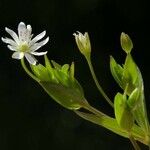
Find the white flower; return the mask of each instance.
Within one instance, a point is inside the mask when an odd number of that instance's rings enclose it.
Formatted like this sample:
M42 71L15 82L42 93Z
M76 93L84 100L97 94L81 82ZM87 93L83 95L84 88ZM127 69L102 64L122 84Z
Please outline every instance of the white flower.
M8 44L7 46L10 50L15 51L12 56L12 58L17 59L22 59L25 55L25 57L28 61L31 64L36 65L37 60L35 58L33 55L37 56L41 56L46 54L48 52L35 52L49 41L49 37L48 36L45 40L38 42L40 40L45 36L46 32L47 31L44 31L38 35L36 36L32 39L33 35L32 33L31 35L32 29L30 25L27 25L26 27L25 23L21 22L20 22L18 26L18 35L12 30L6 27L5 29L8 34L9 32L10 36L14 39L7 38L3 38L2 36L2 41Z

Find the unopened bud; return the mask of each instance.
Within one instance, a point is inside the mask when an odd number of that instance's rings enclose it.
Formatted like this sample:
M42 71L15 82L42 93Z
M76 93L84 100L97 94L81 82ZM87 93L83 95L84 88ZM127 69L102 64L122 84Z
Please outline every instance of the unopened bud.
M128 35L123 32L121 34L120 40L122 49L127 53L130 53L133 47L133 44L131 39Z
M89 36L87 32L86 32L83 34L79 32L73 34L75 37L76 43L81 53L86 56L87 54L88 56L91 52L91 46Z

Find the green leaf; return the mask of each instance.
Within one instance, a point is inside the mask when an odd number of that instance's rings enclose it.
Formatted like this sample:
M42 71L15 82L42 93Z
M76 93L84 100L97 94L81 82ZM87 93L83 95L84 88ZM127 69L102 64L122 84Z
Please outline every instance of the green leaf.
M143 90L141 90L141 92L140 90L138 94L137 92L138 95L139 93L138 99L136 101L134 109L132 111L135 119L139 126L144 130L146 134L150 134L148 133L149 131L149 123L147 115L147 112L145 104L145 100ZM135 92L135 97L136 95L136 94Z
M139 83L138 80L138 70L137 66L133 60L131 55L129 54L128 53L126 58L124 67L122 80L127 81L125 82L129 84L128 88L129 86L128 92L126 92L130 95L133 90L137 87Z
M111 56L110 59L110 68L112 75L117 83L118 83L121 88L124 88L125 86L122 80L123 70L123 69L120 65L116 63L115 59Z
M134 117L134 118L138 124L140 126L144 129L142 130L148 131L148 123L146 107L145 108L144 92L143 81L141 73L138 67L135 63L130 54L127 54L127 56L125 62L124 68L117 64L113 57L111 57L110 62L110 66L111 72L113 76L116 81L125 92L126 89L126 92L129 97L128 101L128 106L131 110ZM137 99L135 98L138 94L139 92L139 95ZM138 91L134 90L137 89L138 89Z
M128 138L128 132L120 127L117 122L116 119L110 117L106 115L102 115L101 117L93 114L83 112L79 111L75 111L75 113L86 120L87 120L98 125L103 127L121 136ZM146 144L147 146L148 144L145 140L144 141L145 137L143 130L141 130L138 126L134 124L133 128L132 129L131 133L134 137L134 138L142 143Z
M135 89L131 94L128 99L127 103L131 110L132 111L134 111L138 105L140 99L139 98L140 94L140 90L137 88L135 88Z
M71 87L78 93L84 97L84 91L82 87L79 82L78 82L75 78Z
M86 101L85 101L83 96L82 93L76 92L76 90L72 88L68 87L66 87L60 84L56 84L49 82L40 82L40 84L49 95L57 102L61 105L68 109L75 110L80 109Z
M132 81L133 85L136 81L138 76L137 67L137 66L133 60L132 56L129 54L128 53L125 61L125 62L123 75L127 75L125 74L129 75L127 74L129 73L132 79Z
M120 127L128 131L130 131L134 123L133 115L132 114L127 104L127 101L126 96L119 93L117 93L117 95L115 97L114 104L115 116L118 123Z

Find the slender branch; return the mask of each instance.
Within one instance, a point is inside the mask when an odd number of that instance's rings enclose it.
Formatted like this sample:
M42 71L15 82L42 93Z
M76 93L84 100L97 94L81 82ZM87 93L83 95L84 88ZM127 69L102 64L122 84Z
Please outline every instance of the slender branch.
M115 107L114 106L110 99L106 94L101 86L98 81L95 73L93 68L93 64L92 66L90 55L89 57L86 57L87 62L92 76L95 83L99 91L109 104L111 107Z
M39 79L29 71L26 65L25 66L24 58L21 59L21 64L26 73L33 79L38 82L39 82Z
M131 134L130 132L129 134L129 138L135 150L141 150L141 149L134 138Z
M84 105L83 108L89 111L98 116L102 117L103 116L107 116L105 114L95 108L88 104L86 105Z

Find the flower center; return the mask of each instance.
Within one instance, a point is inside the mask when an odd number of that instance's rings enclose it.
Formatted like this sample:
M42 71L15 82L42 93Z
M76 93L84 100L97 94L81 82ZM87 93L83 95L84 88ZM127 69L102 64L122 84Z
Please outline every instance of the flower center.
M19 47L19 51L22 52L28 52L30 50L28 44L24 43L25 44L21 44Z

